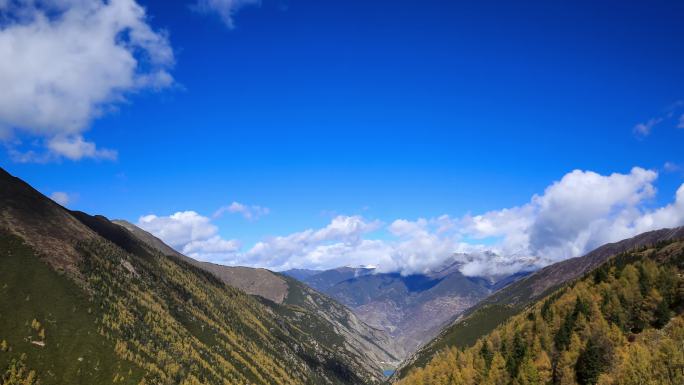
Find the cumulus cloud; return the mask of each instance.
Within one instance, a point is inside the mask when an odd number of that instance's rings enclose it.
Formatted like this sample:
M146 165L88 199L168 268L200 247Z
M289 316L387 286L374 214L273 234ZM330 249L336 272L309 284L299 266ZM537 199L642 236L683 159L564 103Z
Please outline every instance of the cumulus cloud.
M684 114L682 114L679 119L679 121L677 127L677 128L684 129Z
M67 206L70 201L71 200L69 195L65 192L55 191L57 192L53 192L50 196L51 199L57 203L63 206Z
M684 225L684 184L677 192L674 202L660 208L649 208L655 195L656 171L635 167L629 173L602 175L594 172L577 170L570 172L522 205L488 212L483 214L458 217L443 215L435 218L397 219L387 224L359 216L336 215L326 226L263 239L244 251L238 241L221 238L211 219L190 211L162 217L152 215L140 218L139 225L163 239L179 250L199 259L228 264L271 268L277 270L296 268L314 268L323 269L341 266L376 265L379 272L399 272L405 275L432 272L458 262L462 273L471 276L499 276L537 268L568 258L581 255L603 244L624 239L649 230ZM373 235L380 230L382 237Z
M246 219L250 221L256 220L270 213L270 209L269 208L256 205L245 205L234 201L228 206L224 206L217 210L214 214L214 218L220 218L224 213L240 214Z
M37 0L12 0L0 2L0 58L0 78L4 90L0 95L0 138L13 148L12 155L18 161L44 161L63 157L73 160L85 158L116 159L116 151L97 148L95 144L84 139L83 134L94 119L111 110L129 94L147 89L160 89L172 84L173 80L168 70L174 63L174 55L165 33L151 29L145 11L135 0L63 0L59 1ZM41 152L17 148L20 135L39 138Z
M236 240L225 240L218 233L218 227L211 223L211 219L192 211L176 212L169 216L146 215L139 218L136 225L158 237L171 246L182 253L200 260L226 260L241 249L241 244Z
M235 27L234 18L235 14L243 7L251 5L258 5L262 2L259 0L197 0L193 8L198 12L210 14L212 13L218 15L227 27L231 29Z
M302 266L319 267L330 267L340 263L344 265L359 264L364 260L381 258L383 245L377 242L362 239L363 235L377 230L382 224L378 221L368 221L360 216L340 216L332 219L328 225L318 230L310 229L284 236L271 237L257 243L245 253L242 259L247 263L279 269L284 269Z
M635 167L629 174L616 173L605 176L593 172L576 170L567 174L560 180L547 187L543 194L533 196L530 202L522 206L489 212L482 215L465 217L463 221L463 233L473 237L499 236L503 240L497 245L503 255L533 256L540 259L539 265L543 265L583 254L605 243L619 240L653 229L684 224L684 215L675 204L655 211L646 209L645 205L655 196L654 180L658 177L656 172ZM666 210L656 216L660 210ZM677 201L681 200L678 193Z

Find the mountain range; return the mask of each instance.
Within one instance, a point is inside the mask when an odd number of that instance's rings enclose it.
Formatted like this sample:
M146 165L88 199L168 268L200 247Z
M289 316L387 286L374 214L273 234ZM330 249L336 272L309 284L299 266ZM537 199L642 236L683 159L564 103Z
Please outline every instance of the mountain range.
M451 260L433 271L424 274L402 275L398 273L379 273L373 268L355 267L343 267L324 271L300 270L291 270L284 273L300 280L315 289L330 296L353 310L359 318L368 324L386 331L392 338L401 350L402 358L409 354L438 334L445 324L498 289L528 274L523 272L514 275L491 278L477 277L467 277L460 272L464 255L454 255Z
M684 227L653 231L601 247L581 257L569 259L533 272L494 277L467 277L460 272L467 255L455 255L441 267L424 274L382 273L371 267L346 267L322 271L301 269L278 273L263 269L223 266L189 258L134 224L64 208L0 168L0 384L48 384L254 384L329 385L397 383L404 385L483 384L683 384L684 302ZM382 371L398 367L388 380Z

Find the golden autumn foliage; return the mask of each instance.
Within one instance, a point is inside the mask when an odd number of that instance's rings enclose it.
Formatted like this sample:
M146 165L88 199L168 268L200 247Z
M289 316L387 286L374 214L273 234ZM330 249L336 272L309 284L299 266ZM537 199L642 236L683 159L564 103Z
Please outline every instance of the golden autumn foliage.
M684 384L684 242L669 242L647 249L622 254L613 258L593 272L550 295L516 315L468 348L451 348L438 353L425 367L416 369L399 381L399 385L547 385L574 385L578 384L629 385Z
M54 315L40 316L24 321L26 337L13 338L29 356L21 360L4 339L0 337L0 385L63 384L59 376L73 368L68 374L80 384L87 384L79 374L88 371L89 376L97 376L102 364L110 364L106 379L102 377L96 382L131 385L253 385L257 384L272 385L362 384L372 382L361 379L345 365L337 351L323 345L319 339L278 318L277 307L267 307L257 299L225 284L213 275L179 260L150 252L131 253L109 241L98 239L77 243L77 249L83 258L79 268L83 281L78 289L87 293L87 302L80 307L90 321L83 335L92 335L91 341L106 362L91 359L93 354L79 346L66 352L68 359L47 370L40 364L53 365L41 359L41 354L59 354L60 344L68 340L68 335L53 332L67 325L54 320ZM14 316L9 305L3 317ZM7 243L12 246L13 238L8 238ZM63 277L52 277L60 282ZM46 342L46 336L54 340Z

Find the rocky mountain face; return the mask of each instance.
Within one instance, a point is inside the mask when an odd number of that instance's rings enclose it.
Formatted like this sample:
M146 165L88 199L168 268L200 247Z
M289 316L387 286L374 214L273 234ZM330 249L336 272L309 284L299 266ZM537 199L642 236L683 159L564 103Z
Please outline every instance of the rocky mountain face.
M497 291L459 316L455 316L450 323L432 340L401 364L394 377L399 379L414 368L423 366L438 351L451 347L468 347L475 343L477 339L490 332L507 319L519 313L533 302L563 285L584 275L606 262L610 257L630 250L648 247L673 240L684 239L684 227L647 232L615 243L604 245L583 256L566 260L546 267Z
M345 267L302 276L301 280L310 286L325 293L351 308L359 318L368 324L387 331L401 349L400 353L405 356L436 335L446 323L487 296L500 285L511 282L524 275L491 279L464 276L460 271L460 262L452 262L428 274L403 276L397 273L375 273L374 269Z
M244 270L237 270L238 274L215 272L216 266L205 268L202 264L171 252L162 243L152 246L138 234L105 218L67 210L44 196L22 181L0 169L0 378L27 384L95 384L111 382L125 384L293 384L370 384L382 382L382 367L392 356L389 339L382 331L368 327L343 306L287 277L268 272L247 270L253 277L244 279ZM225 282L238 282L256 295L251 295Z

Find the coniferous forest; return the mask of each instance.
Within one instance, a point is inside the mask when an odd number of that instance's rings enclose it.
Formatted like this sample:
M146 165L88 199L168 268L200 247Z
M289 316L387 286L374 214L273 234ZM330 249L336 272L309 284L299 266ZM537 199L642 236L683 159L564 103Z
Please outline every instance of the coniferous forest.
M684 317L682 313L684 302L684 241L674 241L617 255L588 275L557 290L512 318L469 347L461 349L454 347L440 352L424 367L413 371L398 383L404 385L464 385L469 384L512 385L585 385L602 384L629 385L684 384Z

